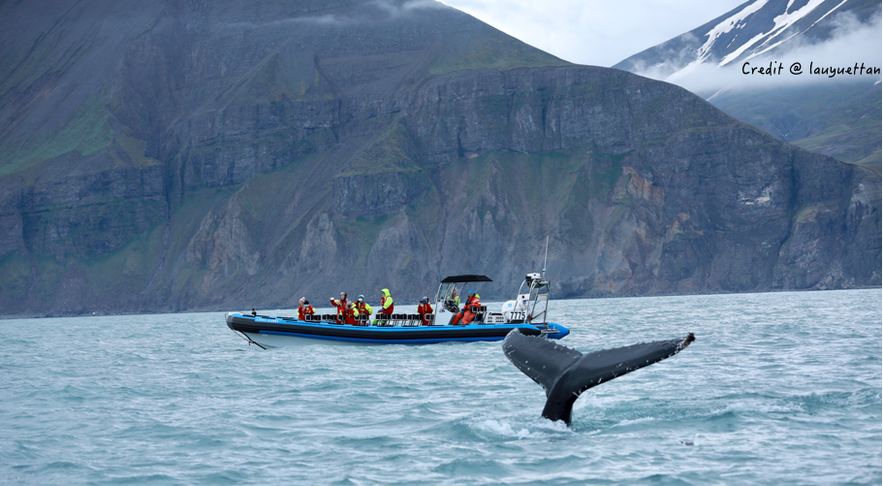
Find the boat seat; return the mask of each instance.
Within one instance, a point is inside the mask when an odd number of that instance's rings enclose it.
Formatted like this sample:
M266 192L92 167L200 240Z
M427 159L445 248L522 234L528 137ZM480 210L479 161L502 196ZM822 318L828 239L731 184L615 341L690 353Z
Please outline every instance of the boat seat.
M479 311L477 312L475 317L472 322L476 322L476 323L480 322L483 323L484 321L485 316L487 312L487 306L483 305L479 307Z
M419 326L421 318L419 314L408 314L407 317L407 321L406 325L409 326Z
M376 317L377 322L376 325L379 326L389 326L391 325L390 320L390 316L386 314L378 314Z
M434 325L435 321L435 315L433 314L428 314L425 316L425 320L420 324L429 326Z

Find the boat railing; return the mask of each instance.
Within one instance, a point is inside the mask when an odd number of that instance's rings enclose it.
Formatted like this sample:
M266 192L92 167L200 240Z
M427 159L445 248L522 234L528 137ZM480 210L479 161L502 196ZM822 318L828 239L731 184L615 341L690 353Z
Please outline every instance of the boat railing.
M534 325L545 324L547 320L547 315L549 299L549 293L537 294L535 298L531 309L530 322L537 323Z

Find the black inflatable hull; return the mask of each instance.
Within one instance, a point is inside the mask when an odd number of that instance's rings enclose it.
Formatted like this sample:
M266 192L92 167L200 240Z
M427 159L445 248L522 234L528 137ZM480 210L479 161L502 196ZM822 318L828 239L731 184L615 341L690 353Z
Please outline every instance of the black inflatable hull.
M467 326L363 326L343 325L325 322L305 322L286 317L256 316L231 313L226 316L227 325L232 330L244 336L251 342L264 348L295 345L321 341L340 344L429 344L454 341L468 342L477 341L502 341L511 330L518 329L523 334L531 336L546 336L553 339L559 339L569 334L569 330L556 324L549 324L548 332L528 324L471 324Z

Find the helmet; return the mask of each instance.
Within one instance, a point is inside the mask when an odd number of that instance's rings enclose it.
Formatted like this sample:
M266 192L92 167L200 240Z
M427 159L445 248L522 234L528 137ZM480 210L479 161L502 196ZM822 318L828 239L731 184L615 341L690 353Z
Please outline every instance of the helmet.
M428 298L429 297L425 296L421 299L424 301L427 301L428 303Z
M467 292L470 294L474 295L476 293L475 290L471 289Z
M345 299L347 295L346 292L340 292L340 296L341 294Z
M364 301L364 295L359 295L357 299L357 300L362 301Z

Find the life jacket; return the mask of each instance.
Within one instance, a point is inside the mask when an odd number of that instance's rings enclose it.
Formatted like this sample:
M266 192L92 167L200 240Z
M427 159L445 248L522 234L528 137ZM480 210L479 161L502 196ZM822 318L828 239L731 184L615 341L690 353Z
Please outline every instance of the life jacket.
M358 323L355 319L355 316L358 315L358 311L356 309L347 307L344 311L342 321L346 324L354 325Z
M417 309L418 315L419 313L421 317L421 321L427 322L426 316L433 313L432 307L427 303L425 304L420 304Z
M331 304L337 307L337 311L338 321L343 322L346 315L346 311L348 304L348 299L337 300L335 299L330 299Z
M477 312L477 308L474 312L472 309L474 307L480 307L481 305L479 295L475 294L472 298L468 298L467 301L462 309L464 313L467 312L473 312L473 313Z
M312 315L315 313L314 308L310 305L302 305L298 307L298 319L300 320L304 320L305 315Z
M356 301L354 304L355 308L358 312L358 316L364 314L369 315L373 313L373 309L365 302L361 302Z
M377 314L385 314L389 315L393 313L394 306L392 298L388 289L382 289L383 297L381 303L381 309Z

